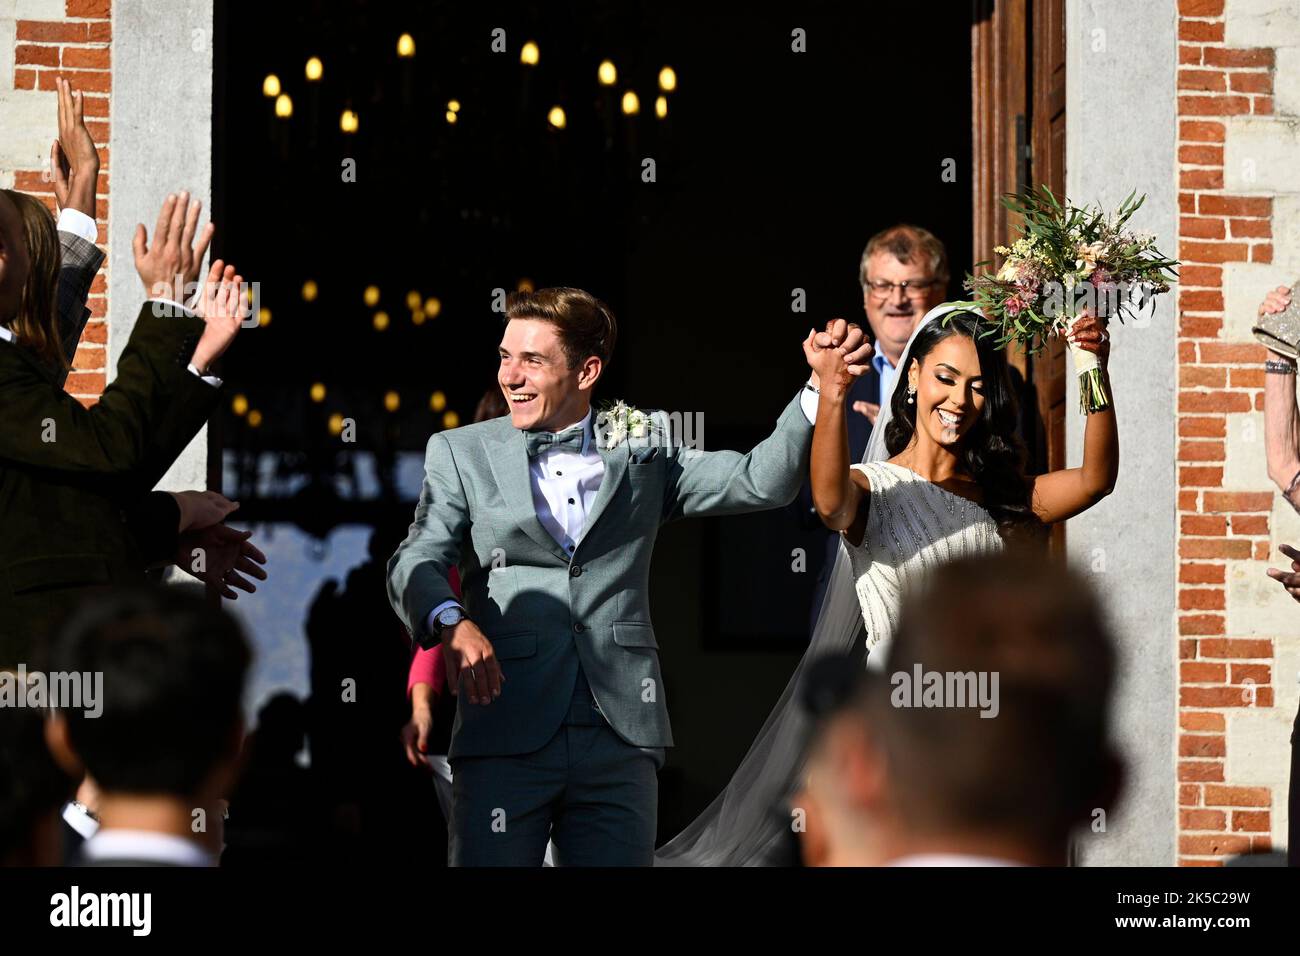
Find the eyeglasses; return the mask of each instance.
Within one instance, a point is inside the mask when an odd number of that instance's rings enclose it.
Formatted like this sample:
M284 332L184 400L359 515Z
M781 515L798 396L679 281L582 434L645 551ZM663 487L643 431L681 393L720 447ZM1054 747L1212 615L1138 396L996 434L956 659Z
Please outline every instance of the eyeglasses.
M867 285L875 295L883 299L891 297L895 288L902 290L903 294L909 298L916 299L922 298L931 287L937 284L938 280L904 280L903 282L895 283L882 279L870 281Z

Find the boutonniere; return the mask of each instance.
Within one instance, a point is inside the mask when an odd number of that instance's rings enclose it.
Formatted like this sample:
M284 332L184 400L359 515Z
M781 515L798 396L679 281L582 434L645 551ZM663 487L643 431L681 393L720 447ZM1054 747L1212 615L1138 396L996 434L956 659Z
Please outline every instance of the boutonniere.
M599 448L612 449L631 438L634 445L642 444L651 436L652 422L650 414L619 400L605 406L595 417L594 427Z

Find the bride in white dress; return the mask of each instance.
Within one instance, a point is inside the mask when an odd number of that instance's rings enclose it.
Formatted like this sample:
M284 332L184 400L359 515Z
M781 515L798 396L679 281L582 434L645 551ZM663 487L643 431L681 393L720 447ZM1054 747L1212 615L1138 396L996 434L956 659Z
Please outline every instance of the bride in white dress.
M819 656L847 650L865 623L869 667L881 667L904 595L923 581L930 570L952 558L993 551L1013 543L1043 541L1045 526L1081 513L1110 493L1118 476L1118 438L1114 408L1087 416L1082 466L1035 476L1025 475L1023 446L1017 435L1017 411L1005 354L976 333L978 316L948 303L929 311L912 334L894 379L894 394L882 404L863 463L850 465L844 399L854 378L867 370L870 355L849 366L844 359L861 346L862 330L838 320L804 343L805 354L821 389L811 459L812 499L821 518L843 541L810 646L788 686L725 790L689 827L657 852L657 865L762 865L779 852L792 824L787 800L797 787L811 727L797 696L804 669ZM1086 315L1075 323L1071 335L1080 346L1097 354L1109 395L1115 396L1107 375L1110 336L1102 320Z

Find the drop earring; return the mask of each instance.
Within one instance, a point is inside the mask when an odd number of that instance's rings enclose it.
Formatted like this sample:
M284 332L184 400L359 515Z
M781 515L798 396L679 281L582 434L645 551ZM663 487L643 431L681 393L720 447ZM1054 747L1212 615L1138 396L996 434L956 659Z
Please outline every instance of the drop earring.
M914 404L914 396L916 392L915 388L909 385L908 392L907 404Z

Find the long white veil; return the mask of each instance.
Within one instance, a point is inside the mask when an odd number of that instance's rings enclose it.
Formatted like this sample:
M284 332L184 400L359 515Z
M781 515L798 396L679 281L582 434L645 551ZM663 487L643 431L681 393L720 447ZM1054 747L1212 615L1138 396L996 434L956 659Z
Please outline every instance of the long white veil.
M793 821L787 801L798 788L812 722L799 699L805 674L814 661L826 655L850 653L862 625L862 615L846 552L841 541L811 641L784 690L741 763L720 795L685 829L656 852L655 866L729 866L766 865L782 852L782 840L788 836ZM885 430L891 416L892 395L884 397L862 461L886 460ZM944 303L929 311L917 325L902 354L907 357L920 328L949 312L971 307ZM895 390L906 380L906 367L901 364L892 382Z

